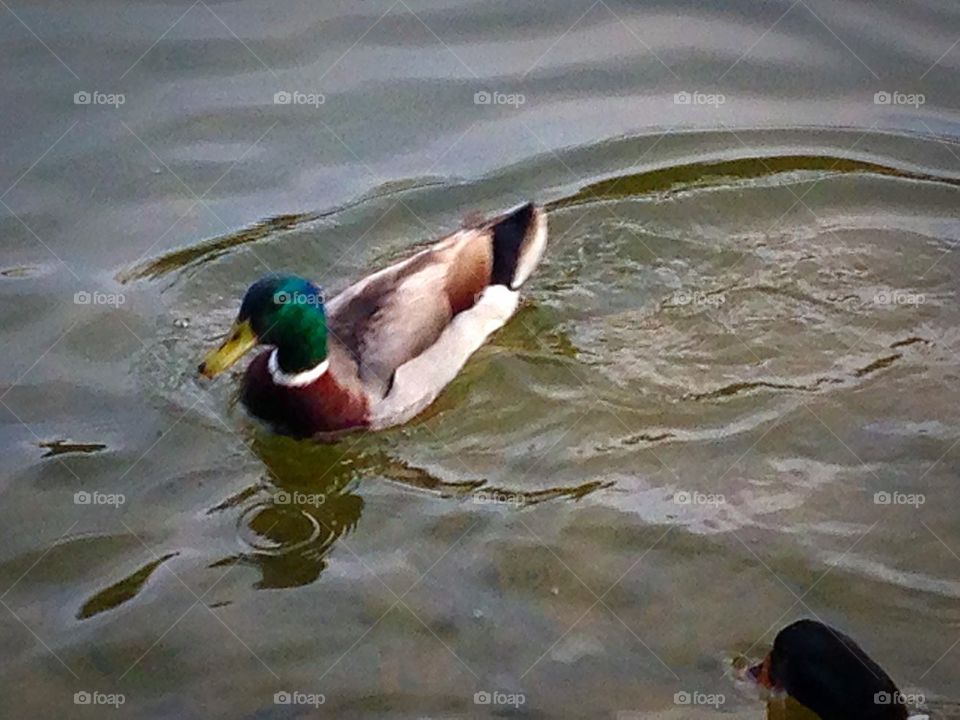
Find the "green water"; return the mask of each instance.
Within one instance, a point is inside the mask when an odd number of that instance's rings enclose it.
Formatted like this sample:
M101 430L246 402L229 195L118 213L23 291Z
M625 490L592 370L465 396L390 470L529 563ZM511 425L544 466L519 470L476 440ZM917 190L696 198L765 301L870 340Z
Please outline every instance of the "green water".
M762 657L778 628L801 616L818 617L851 633L908 693L923 695L935 718L960 717L960 596L958 330L960 131L957 112L960 14L952 2L595 3L415 2L268 5L238 2L0 6L4 116L0 162L0 318L7 361L0 377L3 542L0 546L0 717L263 718L767 718L765 704L731 678L735 657ZM515 318L482 348L432 408L405 427L319 445L272 436L253 425L236 404L237 375L203 383L193 375L199 358L230 323L246 285L269 270L297 270L335 291L458 226L466 213L499 211L529 197L548 206L551 244ZM125 94L122 106L73 104L76 91ZM275 92L324 93L318 106L273 103ZM676 104L675 92L723 94L722 105ZM876 92L923 93L923 104L876 104ZM474 104L482 91L524 95L522 104ZM76 704L77 692L123 697L120 707ZM276 692L299 693L297 705L275 703ZM717 703L677 704L684 691ZM497 704L476 704L475 693L497 692Z

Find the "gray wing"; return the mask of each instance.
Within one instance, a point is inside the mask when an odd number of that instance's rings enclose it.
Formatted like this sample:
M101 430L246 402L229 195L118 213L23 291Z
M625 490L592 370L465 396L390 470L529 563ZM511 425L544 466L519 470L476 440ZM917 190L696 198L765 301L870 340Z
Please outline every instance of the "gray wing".
M474 307L478 297L492 284L515 290L523 283L538 263L546 243L546 218L542 210L529 203L475 227L464 228L408 259L360 281L332 300L328 306L328 325L334 342L339 343L357 364L356 375L372 395L382 398L389 392L395 371L433 346L456 315Z
M362 281L332 300L329 306L328 325L333 341L342 344L357 362L359 379L375 397L383 397L389 391L394 371L435 343L454 315L456 296L451 290L450 280L463 272L458 268L475 253L465 250L476 237L478 247L490 245L481 233L461 232L396 266L389 268ZM487 271L483 276L484 287L490 275Z

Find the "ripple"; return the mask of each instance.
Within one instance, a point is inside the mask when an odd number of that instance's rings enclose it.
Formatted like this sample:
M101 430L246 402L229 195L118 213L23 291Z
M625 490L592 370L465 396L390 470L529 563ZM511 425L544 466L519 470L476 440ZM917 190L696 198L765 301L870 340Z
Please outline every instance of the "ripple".
M259 553L277 556L292 552L313 543L323 531L318 520L309 513L299 508L280 508L267 502L248 507L237 519L238 537L243 545Z

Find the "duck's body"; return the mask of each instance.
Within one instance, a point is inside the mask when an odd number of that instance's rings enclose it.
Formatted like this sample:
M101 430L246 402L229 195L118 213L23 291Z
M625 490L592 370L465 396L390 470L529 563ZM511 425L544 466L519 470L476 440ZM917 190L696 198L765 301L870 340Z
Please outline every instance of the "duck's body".
M801 620L781 630L775 639L773 648L763 662L750 670L756 681L764 687L782 690L815 713L823 720L907 720L908 712L899 689L886 672L852 639L840 631L813 620Z
M325 304L317 287L298 278L268 277L253 285L246 295L234 335L200 367L207 376L221 370L218 352L234 359L230 342L274 344L253 360L244 376L241 399L250 412L283 432L303 436L361 427L380 429L406 422L428 406L490 335L511 317L519 304L519 288L538 264L546 243L546 216L530 203L503 216L459 230L413 256L361 280ZM249 334L240 339L243 322L250 323ZM291 307L296 297L303 298L302 307ZM282 295L284 308L275 306Z

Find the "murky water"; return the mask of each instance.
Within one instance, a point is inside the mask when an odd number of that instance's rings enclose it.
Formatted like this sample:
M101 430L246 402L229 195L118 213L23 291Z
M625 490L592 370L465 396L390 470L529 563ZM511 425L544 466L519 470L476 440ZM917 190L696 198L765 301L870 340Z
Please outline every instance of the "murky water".
M765 707L730 679L733 657L762 655L780 625L815 615L852 633L908 692L922 695L937 717L960 717L960 488L958 253L960 8L946 0L899 2L556 2L548 9L510 2L257 3L47 5L12 2L0 8L4 90L0 176L4 365L0 375L3 463L0 566L1 717L272 718L300 717L765 717ZM394 431L318 446L263 434L236 407L234 379L205 385L192 376L199 356L232 317L245 286L269 269L304 271L331 291L457 226L465 213L496 211L530 197L550 207L551 245L518 313L421 419ZM294 706L275 702L275 693L297 693Z

